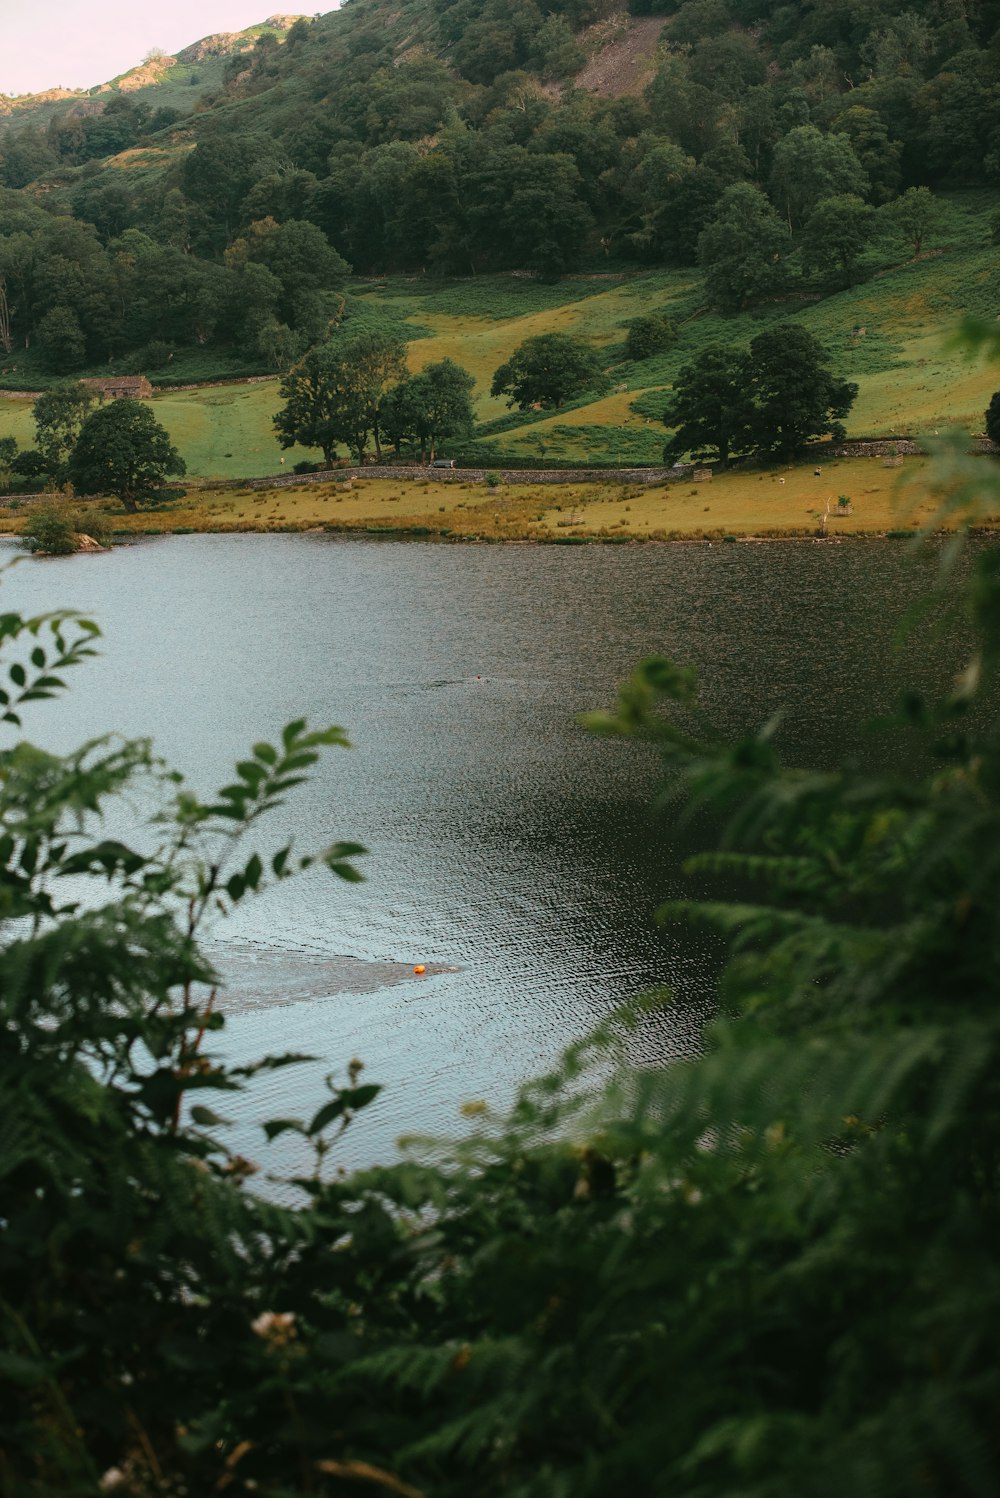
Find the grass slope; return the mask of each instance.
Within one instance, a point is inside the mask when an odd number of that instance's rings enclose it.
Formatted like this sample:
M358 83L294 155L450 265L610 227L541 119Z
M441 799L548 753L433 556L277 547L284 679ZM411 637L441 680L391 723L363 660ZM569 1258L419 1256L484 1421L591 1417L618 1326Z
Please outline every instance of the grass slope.
M0 126L0 136L7 130L14 133L29 126L43 131L54 119L64 116L75 108L107 104L109 94L125 92L133 102L148 104L151 109L176 108L183 116L191 113L203 96L215 93L222 88L230 56L240 48L240 42L234 42L231 52L208 53L201 57L174 57L161 66L139 64L103 84L87 89L60 91L0 99ZM279 44L285 43L285 31L264 21L232 34L248 49L263 34L272 35ZM200 44L196 43L182 51L193 52Z
M414 367L448 356L465 365L477 378L477 413L483 422L506 416L505 431L485 438L499 455L561 457L576 461L613 455L625 464L657 462L662 451L664 394L680 369L710 343L745 344L766 327L793 317L823 341L839 373L859 383L859 396L848 425L858 435L902 435L954 422L980 432L994 377L984 363L972 364L950 344L958 320L969 312L993 316L998 255L988 230L996 201L991 194L969 193L948 198L946 219L934 248L918 260L884 265L899 247L875 247L869 280L849 290L820 298L778 301L729 317L701 309L697 275L687 270L583 277L549 287L510 277L441 287L393 280L368 293L429 334L410 347ZM492 372L524 338L551 331L583 334L605 350L611 378L626 389L555 414L510 416L504 403L488 395ZM678 325L678 340L666 354L637 364L624 361L622 344L628 319L653 310L666 312Z
M167 392L154 395L149 404L158 421L164 426L183 457L191 477L242 478L273 474L303 458L321 459L322 453L297 449L286 455L279 446L271 427L271 418L280 405L277 380L259 384L228 386L188 392ZM35 441L30 400L0 400L0 435L14 435L22 447L31 447Z

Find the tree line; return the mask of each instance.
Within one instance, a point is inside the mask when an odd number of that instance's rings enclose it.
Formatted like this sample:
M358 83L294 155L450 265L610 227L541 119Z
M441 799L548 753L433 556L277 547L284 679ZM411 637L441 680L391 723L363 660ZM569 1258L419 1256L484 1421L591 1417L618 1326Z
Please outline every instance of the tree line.
M255 368L281 369L320 335L343 307L337 293L349 270L317 225L303 221L258 220L234 240L217 261L191 255L152 225L149 233L131 227L105 243L94 225L68 215L46 212L21 194L0 194L4 233L0 234L0 357L14 355L19 348L35 347L46 369L55 376L113 361L134 364L137 369L166 367L175 347L215 345L232 349ZM170 201L163 209L169 223Z
M431 362L414 374L408 368L406 342L387 333L345 326L309 349L280 380L282 405L272 421L281 446L319 449L330 466L343 446L360 463L383 460L385 442L402 456L404 447L433 462L442 441L465 442L474 434L474 376L449 358ZM680 370L662 420L673 431L665 449L665 460L718 458L724 466L733 458L765 455L791 459L818 436L844 436L842 424L857 394L857 385L840 379L828 366L822 344L798 324L784 324L757 336L747 349L713 344ZM33 404L36 446L20 453L13 437L0 440L0 470L32 483L71 484L79 494L108 493L121 497L129 509L154 494L167 475L184 473L184 463L148 407L133 400L116 400L102 407L93 388L72 380L55 386ZM610 384L598 352L585 337L553 333L525 339L494 372L490 392L520 409L557 409L576 398L600 396ZM636 319L630 331L640 342L670 336L668 325L654 317ZM991 434L995 424L992 406L986 417Z
M273 420L282 447L302 446L321 449L326 463L332 463L340 443L362 464L372 443L376 461L382 461L384 439L392 443L398 455L404 443L417 443L423 458L433 459L442 439L468 437L474 422L472 400L475 378L449 358L432 363L414 375L407 370L405 342L389 335L364 331L330 339L311 349L284 377L279 388L284 404Z

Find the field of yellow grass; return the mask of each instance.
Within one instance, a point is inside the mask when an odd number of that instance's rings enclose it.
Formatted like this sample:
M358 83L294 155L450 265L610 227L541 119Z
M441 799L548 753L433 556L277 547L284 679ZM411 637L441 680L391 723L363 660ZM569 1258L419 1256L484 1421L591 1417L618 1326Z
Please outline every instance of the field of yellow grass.
M909 457L897 468L886 468L879 459L851 459L825 464L817 474L811 466L721 474L710 482L628 486L618 481L591 484L507 485L491 488L483 482L384 479L329 480L269 489L193 488L185 495L131 517L102 499L72 502L82 527L124 533L163 534L197 531L330 531L393 532L477 540L681 539L813 535L825 524L827 535L886 533L932 522L935 508L921 485L930 459ZM24 523L24 509L0 511L0 532L17 532ZM842 494L851 501L851 513L843 514L837 502Z
M408 320L431 330L430 336L415 341L409 347L409 362L415 373L427 364L448 357L466 367L476 378L476 412L480 420L487 421L507 413L506 401L488 394L493 373L525 339L554 332L588 337L599 349L620 343L624 321L653 311L669 313L672 299L689 289L686 280L678 277L668 288L660 277L622 278L586 296L560 305L503 317L456 315L441 311L432 303L420 305ZM597 402L585 408L588 415L581 419L600 422Z

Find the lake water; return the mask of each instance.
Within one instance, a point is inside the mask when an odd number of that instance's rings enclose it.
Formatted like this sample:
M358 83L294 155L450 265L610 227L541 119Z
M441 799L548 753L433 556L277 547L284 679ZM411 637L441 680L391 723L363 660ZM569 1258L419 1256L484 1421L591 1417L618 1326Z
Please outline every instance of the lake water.
M357 888L311 874L251 904L211 932L211 948L232 982L225 1052L245 1060L271 1050L309 1050L324 1062L267 1077L236 1109L239 1147L271 1165L248 1120L308 1110L321 1099L322 1074L359 1055L386 1090L344 1147L349 1164L389 1158L401 1133L454 1131L464 1099L502 1101L617 1004L654 983L672 985L679 1003L643 1042L666 1055L694 1048L711 993L716 953L678 933L660 934L651 919L657 902L679 890L677 834L648 811L656 766L641 747L594 739L576 725L579 712L612 704L616 685L641 655L660 651L699 668L704 714L730 736L784 711L780 740L790 759L831 764L845 751L876 758L880 750L856 725L891 705L898 680L943 681L962 656L955 630L896 642L901 615L934 575L935 561L897 542L601 547L453 546L314 536L176 536L92 556L21 564L3 578L4 608L82 608L105 630L102 659L76 674L68 698L33 709L25 731L56 750L109 730L153 736L161 752L204 792L218 786L250 744L297 715L347 728L355 749L332 752L279 816L305 847L341 837L365 843L367 883Z

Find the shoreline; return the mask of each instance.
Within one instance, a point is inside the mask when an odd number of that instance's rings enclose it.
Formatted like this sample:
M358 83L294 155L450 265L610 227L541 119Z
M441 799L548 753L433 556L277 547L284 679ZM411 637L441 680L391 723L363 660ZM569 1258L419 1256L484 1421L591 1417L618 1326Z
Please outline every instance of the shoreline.
M118 531L108 545L100 547L81 547L71 555L107 555L124 547L193 536L262 537L326 536L331 539L462 546L555 547L710 547L785 545L837 545L882 542L943 541L962 531L972 537L988 538L1000 534L1000 519L995 523L979 523L971 526L850 531L823 535L805 531L770 534L733 534L724 536L652 535L582 536L578 537L451 535L415 527L388 528L336 527L235 528L226 526L197 528L189 527ZM14 545L18 539L17 531L0 529L0 544ZM54 560L48 553L23 553L24 557L45 561Z

